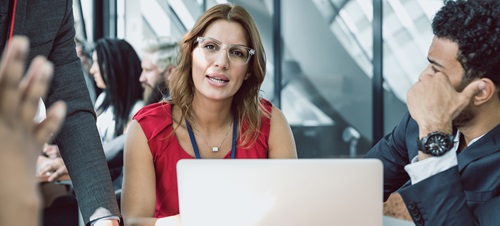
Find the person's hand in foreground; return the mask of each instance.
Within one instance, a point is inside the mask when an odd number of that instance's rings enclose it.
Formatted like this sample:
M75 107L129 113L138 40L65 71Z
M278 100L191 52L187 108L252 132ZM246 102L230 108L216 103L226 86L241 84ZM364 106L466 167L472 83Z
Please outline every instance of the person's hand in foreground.
M65 117L66 107L63 102L57 102L48 110L46 119L37 124L34 120L40 98L46 95L52 76L54 66L43 57L36 57L23 77L25 62L29 46L28 39L23 37L15 37L8 43L1 59L0 68L0 165L4 169L0 171L0 180L2 184L0 188L0 225L20 225L33 226L39 224L40 199L37 187L37 182L35 174L36 159L48 139L52 134L57 132Z

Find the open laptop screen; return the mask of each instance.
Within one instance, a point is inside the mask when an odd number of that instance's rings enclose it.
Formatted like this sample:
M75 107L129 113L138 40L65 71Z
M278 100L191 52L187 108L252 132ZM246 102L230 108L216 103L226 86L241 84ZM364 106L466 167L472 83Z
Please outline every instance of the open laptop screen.
M383 188L382 163L377 159L280 159L222 160L204 159L202 160L181 160L177 165L180 213L183 225L192 226L208 225L227 226L249 225L268 226L308 226L335 225L382 226Z

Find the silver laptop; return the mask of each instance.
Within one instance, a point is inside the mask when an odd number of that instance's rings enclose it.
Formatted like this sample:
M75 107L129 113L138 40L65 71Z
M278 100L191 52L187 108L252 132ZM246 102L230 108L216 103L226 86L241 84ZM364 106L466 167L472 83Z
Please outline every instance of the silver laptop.
M177 167L179 194L180 214L183 226L333 226L381 226L383 215L383 171L382 163L375 159L309 159L279 160L264 159L240 160L182 160L178 162Z

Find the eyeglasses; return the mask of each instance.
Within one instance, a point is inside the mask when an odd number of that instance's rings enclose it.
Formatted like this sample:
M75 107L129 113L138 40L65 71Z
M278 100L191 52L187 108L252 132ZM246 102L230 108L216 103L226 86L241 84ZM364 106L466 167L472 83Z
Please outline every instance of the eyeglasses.
M215 39L208 37L197 37L196 42L198 43L198 47L202 49L206 59L212 59L219 55L223 49L227 49L227 55L230 62L236 65L244 65L248 63L251 57L255 54L255 50L250 48L243 45L235 44L229 45L223 44L219 41Z

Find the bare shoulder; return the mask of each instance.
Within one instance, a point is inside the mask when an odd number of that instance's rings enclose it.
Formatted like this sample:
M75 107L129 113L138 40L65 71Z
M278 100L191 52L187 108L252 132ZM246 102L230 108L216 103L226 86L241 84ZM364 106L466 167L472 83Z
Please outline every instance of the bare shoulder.
M273 105L272 107L271 114L271 124L275 123L277 124L281 124L285 123L287 127L288 126L288 122L287 122L286 118L281 110Z
M297 153L294 138L290 126L287 121L286 118L281 110L274 106L273 105L271 115L271 125L269 139L269 158L297 158Z
M149 150L149 148L147 144L147 139L145 134L140 124L135 120L131 120L126 136L127 136L125 146L125 152L127 153L128 150ZM137 151L133 151L136 152L137 154Z
M134 120L131 120L129 127L130 127L128 132L127 133L127 139L131 139L132 138L136 136L134 135L140 135L142 134L145 138L144 132L141 126L137 120L133 119Z

